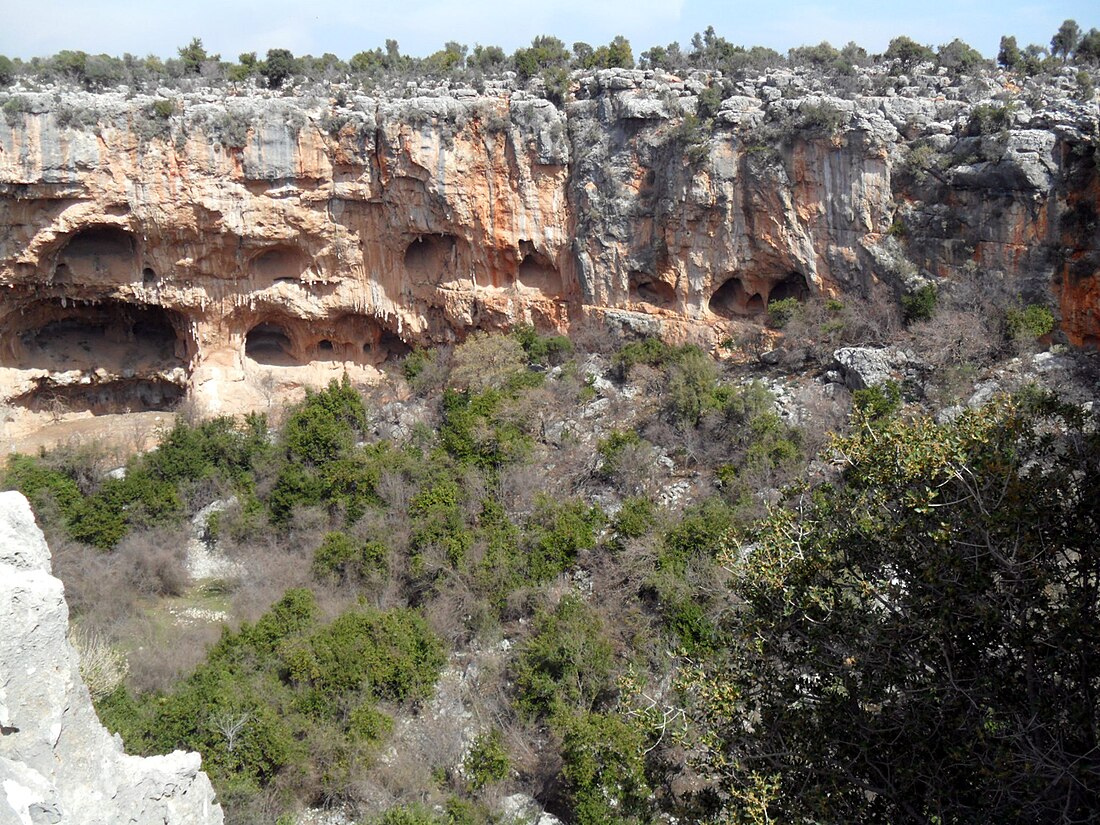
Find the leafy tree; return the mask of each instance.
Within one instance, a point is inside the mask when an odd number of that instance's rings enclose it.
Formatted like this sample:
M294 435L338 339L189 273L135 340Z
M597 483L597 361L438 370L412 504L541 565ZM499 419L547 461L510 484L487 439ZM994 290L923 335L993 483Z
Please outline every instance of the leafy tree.
M268 50L266 58L260 66L259 71L271 88L280 88L284 82L300 70L299 63L288 49L277 48Z
M960 39L957 38L949 43L940 47L937 52L937 60L939 65L956 74L963 74L969 72L982 65L985 61L981 53Z
M11 83L15 75L15 68L11 59L3 55L0 55L0 87Z
M1055 57L1061 55L1063 63L1067 62L1076 49L1081 36L1080 26L1072 19L1066 19L1051 39L1051 55Z
M507 60L507 54L498 46L484 46L476 44L468 60L468 65L484 72L494 71L505 64Z
M201 39L196 37L187 46L181 47L177 50L185 74L199 74L203 63L210 59L217 60L218 56L208 56Z
M796 508L776 512L749 542L727 546L722 559L733 575L731 604L738 606L725 624L733 649L687 670L682 681L695 723L684 740L699 749L699 767L711 777L727 818L747 821L884 822L1068 822L1089 820L1100 804L1100 754L1095 695L1100 686L1100 627L1096 501L1100 495L1100 435L1082 411L1035 394L965 412L952 422L897 418L868 428L857 415L853 435L835 442L835 455L845 468L843 483L800 495Z
M541 34L533 39L530 47L518 49L513 55L513 63L520 80L525 81L538 74L545 69L564 66L568 63L569 54L562 41L555 37Z
M1090 28L1088 32L1083 35L1077 45L1075 52L1075 60L1095 64L1100 63L1100 29L1094 28Z
M1000 42L997 58L998 65L1008 69L1015 69L1019 67L1023 60L1023 55L1017 44L1016 38L1012 36L1002 36Z
M935 55L931 48L918 43L907 36L900 36L891 40L886 51L883 56L887 59L898 59L904 67L908 68L918 63L933 60Z

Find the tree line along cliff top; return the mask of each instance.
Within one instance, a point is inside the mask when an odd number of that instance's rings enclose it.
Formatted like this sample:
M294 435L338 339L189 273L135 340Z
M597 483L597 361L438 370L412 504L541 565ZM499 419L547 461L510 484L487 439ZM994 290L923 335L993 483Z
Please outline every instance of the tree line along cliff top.
M397 90L426 82L472 87L483 92L486 82L503 80L521 86L533 81L552 99L564 100L569 91L571 72L605 69L647 69L679 74L702 70L732 79L777 68L808 69L842 82L870 68L884 66L896 74L917 69L959 76L981 74L997 67L1028 77L1057 77L1071 69L1084 94L1091 95L1093 83L1090 73L1100 67L1100 30L1094 27L1086 31L1073 20L1066 20L1047 44L1019 44L1015 36L1003 35L994 61L958 38L934 48L903 35L893 38L882 55L871 54L853 41L838 49L827 42L790 49L785 55L766 47L736 45L710 28L694 35L688 49L675 42L650 47L635 57L630 41L619 35L603 46L576 41L571 48L555 36L541 35L509 55L500 47L447 42L442 49L422 58L401 53L397 40L387 39L384 47L361 51L346 60L333 54L296 56L285 48L270 48L262 58L255 52L241 53L235 62L208 52L198 37L178 49L178 57L92 54L77 50L64 50L50 56L20 60L0 55L0 87L14 85L31 90L48 84L76 84L93 91L120 87L149 91L165 86L183 89L216 86L281 88L316 83L348 83L370 90L377 88Z

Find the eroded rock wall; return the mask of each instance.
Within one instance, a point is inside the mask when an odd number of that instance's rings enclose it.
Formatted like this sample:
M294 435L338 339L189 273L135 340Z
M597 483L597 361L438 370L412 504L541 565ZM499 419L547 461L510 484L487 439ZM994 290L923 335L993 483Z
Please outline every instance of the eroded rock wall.
M25 498L13 491L0 493L0 658L0 822L16 825L113 825L118 822L139 825L220 825L223 817L208 779L200 770L200 755L181 751L165 756L142 758L124 754L120 741L110 735L97 719L87 690L81 680L77 655L67 640L68 614L61 581L51 575L49 550Z
M1075 345L1098 341L1097 114L1095 102L1076 102L1056 87L1016 105L996 134L974 133L974 107L1010 93L1009 80L995 75L965 89L949 77L871 77L842 99L787 69L731 85L707 132L691 125L701 91L721 78L616 70L575 75L564 107L499 80L482 92L462 87L364 97L337 88L285 97L231 89L135 96L65 92L23 94L19 112L0 127L0 393L20 403L35 404L45 390L88 409L169 405L187 392L210 412L255 408L285 387L319 382L345 371L362 377L410 346L459 340L471 330L526 323L557 330L606 321L709 346L759 319L769 299L865 291L878 280L898 289L915 279L959 278L976 267L996 269L1027 299L1049 300L1061 309L1064 335ZM168 117L152 105L170 101Z

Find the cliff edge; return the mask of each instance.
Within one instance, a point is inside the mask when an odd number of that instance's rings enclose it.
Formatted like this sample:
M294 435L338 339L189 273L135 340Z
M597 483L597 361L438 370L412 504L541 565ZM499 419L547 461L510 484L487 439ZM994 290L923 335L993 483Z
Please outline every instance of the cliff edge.
M5 630L0 636L0 822L25 824L104 825L111 823L210 825L224 821L209 779L200 770L200 755L179 751L170 755L144 758L124 754L120 740L111 736L99 722L80 674L77 654L67 640L68 612L61 581L52 575L49 549L25 498L17 492L0 492L0 626Z

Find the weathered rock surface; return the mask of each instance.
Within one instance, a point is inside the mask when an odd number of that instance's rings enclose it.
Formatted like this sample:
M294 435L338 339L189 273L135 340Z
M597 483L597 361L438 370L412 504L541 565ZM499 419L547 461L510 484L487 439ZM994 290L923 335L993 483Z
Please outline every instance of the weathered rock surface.
M1060 307L1061 334L1073 344L1100 344L1100 244L1097 239L1100 122L1095 101L1075 101L1063 87L997 74L962 81L938 74L893 75L879 66L852 79L844 95L808 74L785 68L733 83L698 71L682 78L655 71L604 70L574 75L568 102L560 108L505 79L485 88L414 87L366 98L351 87L321 87L290 97L236 87L141 94L14 90L20 102L0 128L0 397L28 407L56 402L93 411L166 408L187 394L209 412L262 408L288 388L322 382L345 371L367 381L379 365L408 346L460 340L472 328L503 328L522 321L562 331L590 321L710 346L758 319L770 299L865 291L871 283L963 278L972 267L999 270L1023 297ZM712 132L684 127L702 89L726 82ZM972 114L1011 99L1003 129L983 134ZM157 117L153 104L166 101L174 113Z
M844 347L836 350L833 354L836 365L845 385L852 390L861 390L882 385L891 380L901 382L908 378L913 378L921 366L911 353L893 348L885 347Z
M124 754L120 741L100 725L80 676L77 654L67 641L68 615L61 582L50 574L50 552L25 499L16 492L0 492L0 661L0 822L22 825L114 825L121 822L136 825L214 825L222 822L222 813L196 753L179 752L145 759Z

